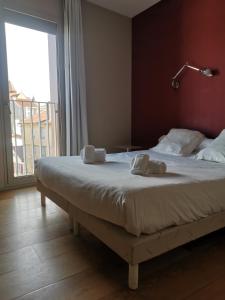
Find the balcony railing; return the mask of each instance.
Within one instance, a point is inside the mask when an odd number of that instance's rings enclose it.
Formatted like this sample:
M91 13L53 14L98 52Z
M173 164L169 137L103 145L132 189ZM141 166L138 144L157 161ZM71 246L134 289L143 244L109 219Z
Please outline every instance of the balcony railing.
M16 100L10 100L11 121L12 141L14 176L17 177L31 175L34 173L34 161L40 158L50 156L58 156L58 127L57 108L55 102L42 102L27 100Z

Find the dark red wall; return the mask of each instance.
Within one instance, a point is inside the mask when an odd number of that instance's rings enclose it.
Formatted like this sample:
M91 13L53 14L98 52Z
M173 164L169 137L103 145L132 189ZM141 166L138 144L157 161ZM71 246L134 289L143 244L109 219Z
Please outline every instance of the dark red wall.
M199 129L209 136L216 136L225 126L225 0L164 0L133 19L133 83L132 118L132 136L134 144L143 145L150 145L156 142L159 136L165 133L172 127ZM218 70L219 74L212 78L205 77L198 73L188 69L182 77L180 90L171 89L171 79L186 61L194 65L201 67L207 66Z

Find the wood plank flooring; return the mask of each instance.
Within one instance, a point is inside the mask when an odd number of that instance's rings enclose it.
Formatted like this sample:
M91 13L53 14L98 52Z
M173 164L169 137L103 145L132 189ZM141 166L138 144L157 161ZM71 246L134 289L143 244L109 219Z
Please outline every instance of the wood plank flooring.
M224 229L140 265L140 286L138 291L130 291L127 287L127 274L128 268L127 264L109 249L85 230L81 229L81 237L74 237L69 230L69 223L68 216L59 208L48 199L46 209L40 207L40 194L33 188L19 190L0 193L0 300L14 299L27 300L142 300L225 300L225 231Z

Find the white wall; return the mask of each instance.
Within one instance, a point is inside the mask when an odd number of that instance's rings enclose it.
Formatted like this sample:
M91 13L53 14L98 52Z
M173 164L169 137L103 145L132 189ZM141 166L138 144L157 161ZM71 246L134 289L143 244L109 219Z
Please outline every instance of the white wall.
M106 147L110 151L116 151L115 146L126 143L130 143L131 135L131 19L109 11L89 3L86 3L84 7L84 28L87 80L87 90L88 112L90 142L98 146Z

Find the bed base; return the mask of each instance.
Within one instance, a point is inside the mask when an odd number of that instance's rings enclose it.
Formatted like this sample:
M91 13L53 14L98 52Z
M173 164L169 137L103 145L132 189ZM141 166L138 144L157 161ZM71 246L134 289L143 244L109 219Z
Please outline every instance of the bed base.
M195 222L179 226L172 227L151 235L141 235L140 237L136 237L128 233L123 229L106 221L100 219L83 212L61 196L47 188L39 181L37 183L37 188L41 195L41 204L44 208L46 205L45 197L47 197L68 213L70 220L70 226L76 236L79 235L79 226L81 225L95 236L120 256L129 264L128 281L128 285L130 289L134 290L138 288L138 283L139 263L146 261L157 256L212 232L225 227L225 212L218 213Z

